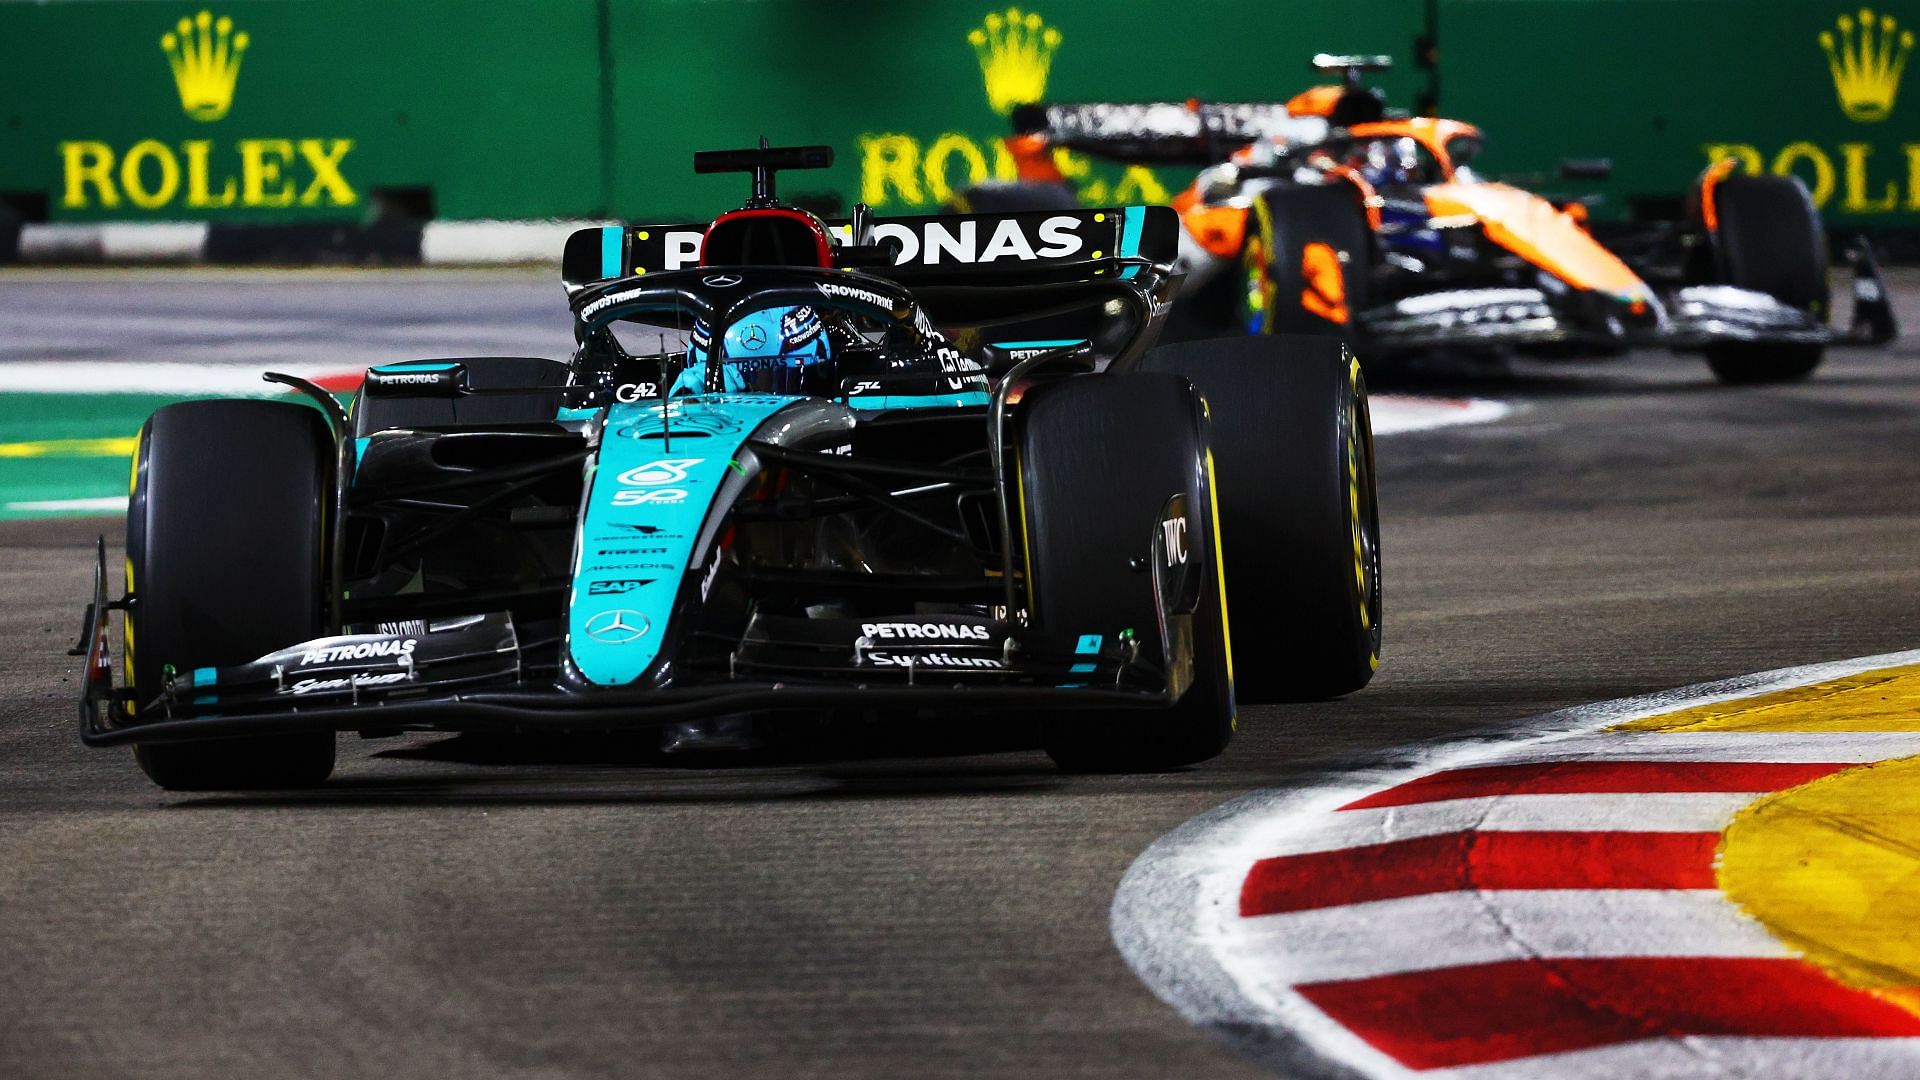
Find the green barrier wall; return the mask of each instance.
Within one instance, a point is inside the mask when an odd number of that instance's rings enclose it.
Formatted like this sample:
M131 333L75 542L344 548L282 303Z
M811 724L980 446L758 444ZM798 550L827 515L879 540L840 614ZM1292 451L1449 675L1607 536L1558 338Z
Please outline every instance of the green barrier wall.
M1404 54L1423 23L1420 4L1051 0L1013 13L1005 4L863 0L549 0L533 3L234 0L218 4L72 1L49 5L0 2L0 193L43 197L52 220L279 220L364 218L372 191L430 186L439 217L691 217L738 198L739 180L693 178L687 168L694 149L750 144L755 138L833 144L841 162L830 174L794 178L794 189L849 204L863 195L885 209L932 208L954 187L1007 170L998 148L1010 95L1100 98L1268 97L1289 94L1310 80L1307 57L1327 46ZM1094 166L1079 178L1091 199L1157 198L1182 179ZM1388 85L1414 85L1415 75L1397 72Z
M1312 82L1311 54L1329 49L1406 54L1424 23L1418 2L1234 0L1183 4L1152 0L1048 0L1014 9L1040 27L1013 29L1005 3L768 0L760 3L634 3L613 5L616 207L628 215L654 207L684 207L691 192L703 207L738 197L739 179L688 181L683 164L695 148L749 144L756 137L834 145L839 160L829 176L792 176L795 189L826 190L888 210L935 207L953 189L1012 170L999 145L1009 129L1003 110L1032 92L1057 100L1269 99L1288 96ZM1187 177L1078 162L1083 197L1094 203L1160 198ZM1410 70L1392 73L1386 86L1406 93L1424 77ZM685 53L660 47L664 42L701 42Z
M1388 52L1403 64L1378 82L1403 107L1425 90L1430 75L1407 61L1430 24L1438 31L1442 110L1489 130L1488 171L1545 174L1563 157L1611 156L1617 166L1603 211L1621 211L1630 196L1680 193L1714 152L1804 177L1832 219L1853 224L1920 225L1920 101L1898 99L1920 0L1873 6L1871 48L1863 48L1859 7L1773 0L1037 0L1031 7L956 0L555 0L483 3L476 0L234 0L219 4L72 0L0 4L0 198L53 220L367 220L380 193L428 192L440 218L694 217L738 199L738 178L694 178L686 166L694 149L773 141L830 143L840 160L828 173L790 176L788 191L842 206L862 198L886 211L929 209L967 182L1011 172L1000 143L1008 105L1026 95L1070 99L1281 99L1313 82L1306 60L1315 51ZM1186 177L1075 160L1075 181L1090 201L1154 200L1177 188Z
M1858 226L1920 224L1920 88L1908 87L1908 55L1920 26L1920 3L1860 4L1746 0L1443 0L1439 17L1445 111L1487 126L1489 170L1545 171L1563 157L1611 156L1617 168L1607 190L1615 212L1629 195L1680 191L1712 158L1731 153L1752 171L1790 172L1802 178L1831 222Z
M453 217L578 215L600 202L598 33L594 6L581 3L503 4L466 0L397 4L374 0L236 1L211 5L153 2L0 3L0 193L43 192L53 220L306 219L358 220L366 215L372 190L430 185L440 214ZM178 76L163 37L183 56ZM197 15L210 11L204 38Z

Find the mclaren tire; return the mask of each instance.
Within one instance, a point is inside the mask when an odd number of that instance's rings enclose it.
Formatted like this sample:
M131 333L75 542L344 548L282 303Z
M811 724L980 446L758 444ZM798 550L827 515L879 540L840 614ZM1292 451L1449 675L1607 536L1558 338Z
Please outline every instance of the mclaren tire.
M1715 264L1722 283L1763 292L1824 322L1829 317L1830 297L1827 276L1827 246L1821 221L1802 182L1792 177L1736 175L1720 181L1712 191L1717 226L1711 233ZM1803 379L1818 367L1824 355L1821 345L1729 343L1710 346L1705 354L1710 368L1723 383L1742 385L1776 383Z

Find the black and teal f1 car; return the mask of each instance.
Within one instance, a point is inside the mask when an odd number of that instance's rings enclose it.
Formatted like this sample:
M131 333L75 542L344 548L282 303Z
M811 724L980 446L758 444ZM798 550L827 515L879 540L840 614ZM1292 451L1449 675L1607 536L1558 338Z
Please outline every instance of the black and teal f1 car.
M1334 340L1277 338L1154 347L1175 291L1176 219L1163 207L1071 211L823 222L774 199L774 170L824 162L824 147L699 154L697 168L754 172L753 201L705 225L589 228L571 238L562 266L578 344L570 360L477 356L376 366L347 410L323 390L279 374L312 401L198 401L161 408L140 432L128 525L125 594L110 600L104 546L80 652L86 658L82 737L91 746L132 744L147 775L169 789L313 785L331 774L337 732L659 730L669 745L722 745L789 716L1006 715L1031 718L1043 747L1067 769L1157 770L1208 759L1227 745L1240 700L1335 697L1366 685L1380 657L1380 563L1368 406L1358 366ZM124 665L116 678L109 629L122 612Z

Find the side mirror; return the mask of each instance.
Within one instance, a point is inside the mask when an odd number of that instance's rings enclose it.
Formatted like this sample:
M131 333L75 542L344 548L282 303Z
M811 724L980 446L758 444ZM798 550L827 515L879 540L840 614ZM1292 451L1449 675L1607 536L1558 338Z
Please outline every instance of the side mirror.
M1568 159L1561 162L1559 168L1560 178L1567 180L1600 181L1610 178L1612 163L1610 159L1598 158L1596 159Z

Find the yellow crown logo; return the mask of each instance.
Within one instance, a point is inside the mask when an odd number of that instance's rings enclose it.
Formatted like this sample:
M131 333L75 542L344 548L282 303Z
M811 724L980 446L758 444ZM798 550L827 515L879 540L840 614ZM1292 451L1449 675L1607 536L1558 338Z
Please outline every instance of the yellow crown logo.
M996 12L987 14L982 25L969 33L968 37L980 64L990 105L998 114L1009 114L1016 106L1043 101L1052 58L1062 39L1060 31L1047 25L1039 14L1010 7L1003 14Z
M1909 30L1896 33L1897 21L1892 15L1877 16L1871 9L1861 8L1857 20L1844 13L1837 18L1838 35L1831 31L1822 32L1818 39L1827 56L1840 105L1847 116L1855 121L1872 122L1886 119L1892 111L1906 60L1914 45L1914 34Z
M180 19L175 30L162 35L159 44L168 57L183 109L193 119L206 122L219 120L226 115L230 107L243 53L250 42L246 32L233 33L232 19L223 15L216 21L207 10L202 10L194 17Z

